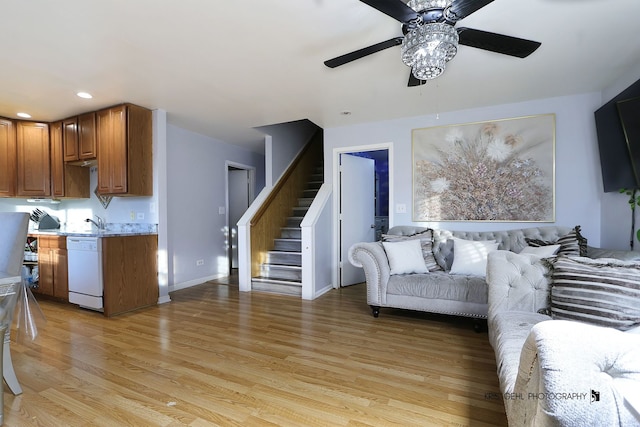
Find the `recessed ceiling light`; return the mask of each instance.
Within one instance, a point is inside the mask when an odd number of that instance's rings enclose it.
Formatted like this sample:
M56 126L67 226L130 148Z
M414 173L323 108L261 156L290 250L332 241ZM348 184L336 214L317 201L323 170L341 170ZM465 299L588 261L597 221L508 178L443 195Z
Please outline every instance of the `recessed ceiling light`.
M92 95L86 92L79 92L78 91L77 96L86 99L91 99L92 97Z
M27 113L21 112L17 113L17 116L23 118L31 118L31 115Z

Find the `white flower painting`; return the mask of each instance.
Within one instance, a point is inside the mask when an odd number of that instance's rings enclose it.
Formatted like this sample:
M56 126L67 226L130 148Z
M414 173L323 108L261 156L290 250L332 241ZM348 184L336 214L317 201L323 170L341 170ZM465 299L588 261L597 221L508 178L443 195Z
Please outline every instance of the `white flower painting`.
M470 124L417 129L413 130L413 221L479 221L554 222L554 184L555 114L543 115Z

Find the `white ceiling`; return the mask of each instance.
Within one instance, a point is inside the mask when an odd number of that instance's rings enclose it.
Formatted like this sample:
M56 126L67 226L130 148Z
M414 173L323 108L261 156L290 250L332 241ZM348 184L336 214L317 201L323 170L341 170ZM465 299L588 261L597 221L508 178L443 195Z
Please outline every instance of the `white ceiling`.
M118 0L98 1L76 0L4 0L0 14L0 38L3 42L0 64L0 116L13 117L19 111L29 112L34 119L51 121L122 102L167 110L169 123L231 143L262 151L261 134L252 128L307 118L323 128L601 90L640 61L639 0L497 0L456 24L539 41L543 45L527 59L519 59L462 46L442 76L421 87L407 88L409 69L401 63L399 46L334 69L325 68L322 61L400 35L400 23L357 0L254 0L232 1L210 0ZM81 90L94 94L93 100L82 100L74 95Z

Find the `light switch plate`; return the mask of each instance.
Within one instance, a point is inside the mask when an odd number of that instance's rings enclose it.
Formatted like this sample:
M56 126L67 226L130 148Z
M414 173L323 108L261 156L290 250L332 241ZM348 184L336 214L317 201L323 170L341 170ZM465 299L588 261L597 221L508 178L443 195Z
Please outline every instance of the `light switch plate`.
M396 204L396 213L407 213L407 208L406 204Z
M219 207L219 213L220 215L224 215L225 213L225 207Z

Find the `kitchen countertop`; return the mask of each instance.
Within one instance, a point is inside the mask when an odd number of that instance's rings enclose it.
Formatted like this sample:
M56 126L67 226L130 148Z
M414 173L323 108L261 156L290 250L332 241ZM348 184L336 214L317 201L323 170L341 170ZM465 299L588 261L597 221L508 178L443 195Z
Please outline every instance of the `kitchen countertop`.
M31 235L56 236L89 237L117 237L143 235L157 235L157 224L121 224L117 223L113 224L107 223L105 230L97 230L94 226L90 229L75 227L61 227L60 229L48 230L44 230L30 229L28 233Z
M51 236L61 236L84 237L116 237L142 235L157 235L157 232L153 231L112 231L106 230L100 231L96 230L90 231L74 231L52 230L29 230L28 234L38 236L38 235Z

